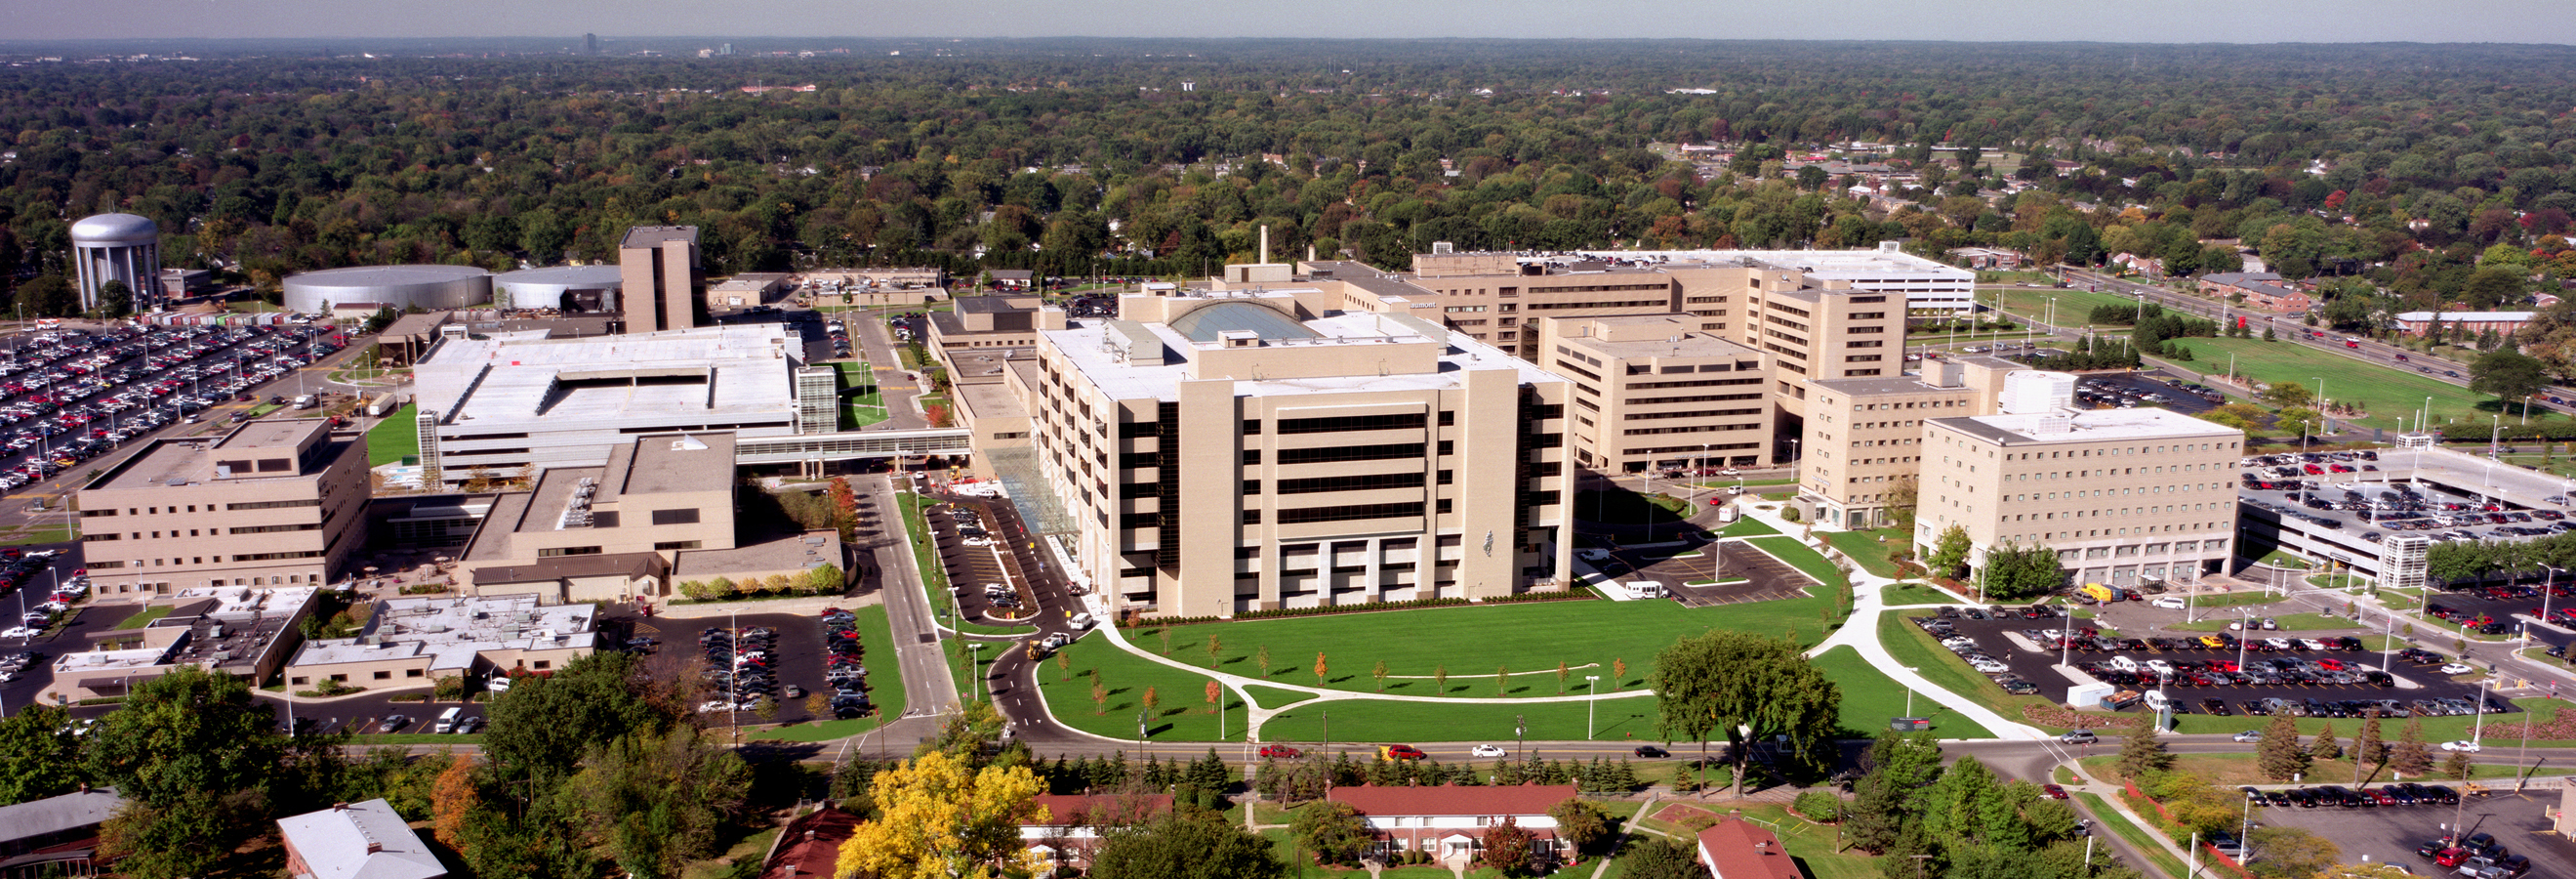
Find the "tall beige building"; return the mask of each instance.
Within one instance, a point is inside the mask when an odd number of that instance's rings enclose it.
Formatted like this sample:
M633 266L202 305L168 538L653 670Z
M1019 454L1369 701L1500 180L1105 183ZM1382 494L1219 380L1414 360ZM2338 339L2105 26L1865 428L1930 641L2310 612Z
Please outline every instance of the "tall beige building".
M1891 506L1902 504L1921 467L1923 423L1932 418L1995 414L2005 376L2027 367L1997 357L1925 360L1920 376L1837 379L1805 382L1807 413L1800 442L1797 504L1807 520L1860 530L1889 524Z
M622 283L620 296L629 333L691 328L698 325L698 317L704 306L704 278L698 250L699 229L692 226L632 226L620 240L619 261Z
M2187 583L2219 569L2229 557L2236 524L2235 463L2243 451L2243 433L2163 409L2071 410L2066 405L2074 377L2060 373L2022 372L2009 376L2000 415L1929 418L1923 426L1921 499L1914 538L1918 553L1928 555L1945 529L1963 525L1972 543L1971 566L1982 569L1987 552L2002 545L2045 546L2055 550L2075 582L2133 585L2150 579Z
M333 437L324 419L250 421L221 436L157 440L92 482L78 494L87 567L99 593L159 592L205 586L270 586L326 583L366 539L364 507L369 494L364 436Z
M1566 588L1569 553L1563 511L1568 389L1561 379L1420 317L1398 314L1314 314L1290 293L1163 293L1123 298L1119 320L1078 320L1039 335L1038 362L1025 381L1039 473L1076 520L1071 549L1082 579L1108 592L1115 607L1156 616L1221 616L1259 609L1440 597L1480 598Z
M1774 429L1768 354L1695 328L1698 320L1682 314L1588 317L1540 317L1529 325L1539 351L1539 363L1571 384L1570 429L1576 464L1599 472L1626 473L1701 467L1755 466L1770 459Z

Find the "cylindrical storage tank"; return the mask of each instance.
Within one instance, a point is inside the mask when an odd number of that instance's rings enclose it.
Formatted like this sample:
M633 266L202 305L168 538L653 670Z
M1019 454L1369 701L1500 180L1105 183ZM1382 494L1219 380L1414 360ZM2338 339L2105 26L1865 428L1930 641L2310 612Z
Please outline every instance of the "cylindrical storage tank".
M76 288L83 310L98 308L97 289L110 280L124 283L137 307L160 299L162 291L158 253L158 225L148 218L123 212L89 216L74 223L70 229Z
M489 302L492 292L492 275L486 270L468 266L430 265L344 267L291 276L283 282L283 305L293 312L324 315L337 305L362 302L383 304L399 311L416 307L425 310L450 310Z
M493 278L493 305L502 309L559 309L569 312L617 311L617 296L622 286L622 271L617 265L592 265L524 269L501 274Z

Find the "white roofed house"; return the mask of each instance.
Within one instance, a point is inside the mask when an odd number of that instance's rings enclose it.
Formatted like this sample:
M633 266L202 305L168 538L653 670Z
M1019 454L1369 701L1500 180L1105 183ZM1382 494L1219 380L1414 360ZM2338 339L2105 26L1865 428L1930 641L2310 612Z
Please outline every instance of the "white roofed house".
M387 801L381 798L358 803L336 804L329 809L278 819L288 857L288 874L296 879L441 879L449 874L437 857Z

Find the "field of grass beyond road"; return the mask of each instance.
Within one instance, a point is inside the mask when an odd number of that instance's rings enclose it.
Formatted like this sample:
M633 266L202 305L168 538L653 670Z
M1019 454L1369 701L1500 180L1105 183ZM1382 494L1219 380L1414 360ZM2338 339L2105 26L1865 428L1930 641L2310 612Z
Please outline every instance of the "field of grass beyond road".
M2183 365L2195 371L2224 373L2232 353L2238 374L2264 383L2297 382L2315 392L2322 377L2326 396L2339 404L2357 405L2368 412L2359 425L2394 429L2431 398L2432 425L2438 428L2449 422L2476 422L2482 436L2495 404L2495 399L2414 371L2377 365L2285 341L2265 342L2258 339L2193 338L2183 341L2195 354L2195 362ZM2535 409L2534 422L2557 417Z
M1850 737L1871 737L1886 729L1890 719L1904 715L1909 708L1906 687L1869 664L1851 647L1839 646L1816 657L1812 662L1830 677L1841 691L1841 721ZM1918 716L1932 718L1934 732L1942 739L1991 738L1992 733L1972 720L1954 714L1928 698L1914 698L1909 706Z
M419 452L415 419L418 413L417 404L408 404L373 427L366 434L370 467L398 462L407 457L417 457Z

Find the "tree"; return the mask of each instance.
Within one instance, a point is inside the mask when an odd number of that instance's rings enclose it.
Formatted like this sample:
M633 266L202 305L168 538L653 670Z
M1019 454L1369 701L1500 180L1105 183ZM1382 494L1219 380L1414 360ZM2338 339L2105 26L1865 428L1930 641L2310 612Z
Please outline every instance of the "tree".
M2389 757L2389 748L2383 739L2378 710L2371 710L2365 713L2365 721L2356 737L2353 749L2354 759L2358 762L2375 766L2385 765Z
M1445 695L1447 691L1446 682L1448 676L1444 665L1435 666L1433 678L1435 685L1434 695Z
M278 768L289 750L271 709L252 700L246 680L183 665L173 672L136 685L123 706L109 715L87 745L87 767L92 778L117 789L127 801L104 834L102 849L123 856L119 872L148 879L203 874L230 846L242 823L264 816L259 803L291 781Z
M1221 683L1215 680L1210 680L1206 683L1204 701L1210 705L1210 713L1215 714L1222 710L1221 702L1223 694L1223 688Z
M2315 402L2314 392L2295 380L2272 383L2256 396L2264 402L2279 408L2308 407Z
M2313 741L2307 751L2312 761L2326 761L2340 758L2343 754L2343 749L2334 734L2332 723L2328 722Z
M1159 698L1156 687L1148 686L1140 698L1141 706L1150 717L1158 707Z
M2305 772L2309 765L2309 757L2300 744L2295 722L2287 712L2276 712L2263 732L2257 751L2259 766L2266 777L2276 781L2289 781Z
M1938 535L1932 551L1926 558L1926 566L1929 574L1934 577L1955 578L1961 576L1966 568L1972 548L1972 539L1962 524L1952 524Z
M100 284L96 292L96 301L99 313L107 318L121 318L130 315L133 309L134 291L121 280L109 279Z
M1831 744L1839 727L1840 688L1807 660L1797 643L1743 632L1716 630L1684 639L1659 652L1649 683L1657 695L1658 733L1665 741L1700 741L1704 773L1709 734L1720 732L1739 749L1751 743L1738 727L1749 727L1751 737L1788 736L1782 762L1798 768L1812 768L1831 758Z
M1345 863L1355 860L1373 838L1365 822L1354 808L1345 803L1330 801L1321 801L1309 805L1290 820L1289 833L1302 846L1324 862Z
M2322 433L2323 423L2322 415L2315 409L2304 407L2289 407L2281 410L2274 416L2274 427L2286 436L2295 431L2305 435L2314 435Z
M1637 836L1626 843L1620 856L1620 875L1626 879L1705 879L1708 870L1697 860L1694 850L1688 845L1659 836Z
M1385 680L1389 672L1386 662L1382 659L1377 661L1372 670L1372 675L1376 682L1377 690L1382 693L1385 688Z
M2472 762L2465 751L2451 751L2443 761L2441 769L2442 773L2456 780L2465 780L2470 777L2473 767Z
M876 775L869 792L878 808L877 818L859 823L839 850L836 873L861 873L887 879L988 879L1033 871L1037 865L1019 837L1019 825L1050 818L1031 798L1043 788L1026 765L990 765L976 771L944 752L932 751Z
M2175 758L2161 741L2157 725L2149 723L2129 735L2123 743L2119 754L2118 767L2122 777L2134 780L2141 779L2150 773L2163 771L2171 767Z
M2544 389L2549 381L2546 364L2537 359L2506 347L2483 354L2470 364L2471 389L2483 393L2494 394L2502 401L2522 400Z
M1507 665L1498 665L1495 676L1497 689L1496 693L1497 697L1503 696L1507 691L1509 680Z
M751 769L722 742L704 740L695 726L679 725L665 735L643 732L621 737L584 761L583 769L567 782L567 794L584 809L590 833L628 874L639 879L676 879L685 863L714 856L717 832L738 815L751 785Z
M2056 551L2043 545L2024 547L2012 543L1987 550L1985 557L1985 567L1981 580L1983 593L1989 601L2013 601L2045 594L2064 585L2067 577Z
M1257 649L1258 676L1264 679L1270 676L1270 670L1273 664L1270 653L1265 643Z
M16 804L72 792L84 777L78 738L73 735L67 714L62 708L40 704L29 705L0 721L0 805Z
M2240 431L2251 433L2259 427L2266 412L2252 404L2242 403L2230 403L2198 414L2201 419Z
M673 720L673 711L687 711L687 704L650 705L631 685L641 677L633 654L602 652L575 659L550 677L526 676L490 704L484 751L497 778L507 782L527 781L538 792L554 789L594 747L637 731L660 731Z
M15 305L27 317L63 317L71 314L78 308L78 299L71 285L60 276L46 275L31 279L17 286Z
M1098 879L1198 879L1202 877L1241 877L1245 879L1277 879L1287 874L1287 865L1275 854L1269 841L1224 819L1222 813L1196 810L1162 813L1143 823L1112 826L1104 830L1101 845L1093 857L1089 875Z
M2323 872L2333 866L2340 855L2340 848L2335 843L2304 828L2274 824L2253 830L2247 841L2261 856L2247 863L2246 867L2256 875L2268 879L2307 879L2327 874Z
M1095 667L1091 671L1091 681L1090 694L1095 704L1095 715L1105 714L1105 703L1108 692L1099 669Z
M2424 739L2419 717L2410 717L2401 731L2400 741L2390 750L2389 766L2397 772L2407 776L2422 777L2431 771L2433 763L2430 751Z
M1314 673L1318 680L1319 688L1325 684L1328 673L1328 666L1325 654L1319 650L1313 669Z
M440 774L433 788L431 814L433 834L443 844L453 849L462 849L464 842L464 828L469 817L482 805L480 795L474 784L474 775L480 762L470 756L453 759Z
M1885 509L1895 527L1910 533L1913 529L1919 498L1919 482L1914 475L1896 477L1890 484L1886 497Z
M1484 847L1481 857L1482 863L1496 869L1506 876L1523 876L1529 873L1534 834L1518 826L1515 817L1506 815L1499 824L1487 829L1483 839Z
M1548 815L1556 821L1556 834L1580 851L1593 851L1596 845L1608 840L1610 831L1607 814L1592 803L1576 798L1570 798L1549 809Z
M1568 664L1561 660L1556 670L1556 675L1558 683L1557 690L1557 695L1563 695L1570 672Z

